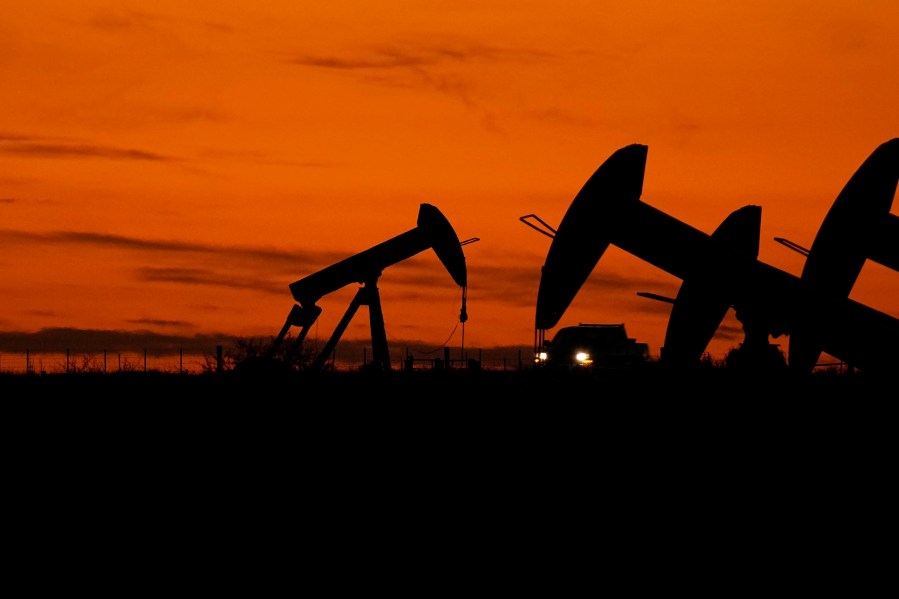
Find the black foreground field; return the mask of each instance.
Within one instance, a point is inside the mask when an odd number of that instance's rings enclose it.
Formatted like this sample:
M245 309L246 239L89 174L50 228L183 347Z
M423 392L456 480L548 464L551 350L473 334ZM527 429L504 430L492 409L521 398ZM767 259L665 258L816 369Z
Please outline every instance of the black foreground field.
M157 372L0 375L0 395L4 409L29 413L36 411L99 423L126 417L138 426L171 425L180 422L218 420L221 425L239 427L253 422L273 428L320 422L378 424L388 428L427 425L435 430L516 421L523 426L537 428L554 424L572 429L590 429L613 422L645 427L658 426L661 437L676 428L751 430L753 426L796 425L800 431L815 422L820 427L846 427L859 419L869 427L892 426L897 395L891 381L854 372L822 371L798 377L786 371L748 372L710 367L687 371L672 371L653 364L634 369L584 371L447 369L429 370L289 372L233 371L185 375Z
M663 468L667 477L695 469L708 470L707 483L750 467L749 478L765 475L790 486L811 472L892 472L897 442L897 393L890 381L854 373L823 372L797 379L784 372L753 373L714 368L679 373L651 367L631 371L555 372L540 370L454 370L241 374L235 372L189 375L155 373L0 375L0 409L6 438L27 458L30 452L52 451L61 458L87 450L101 463L137 456L137 463L163 461L174 473L230 465L283 476L298 469L367 464L427 471L463 468L473 477L496 476L525 467L593 480L605 469L633 474Z
M278 375L121 373L0 377L0 402L7 468L5 480L16 511L79 538L95 534L98 525L128 538L165 540L166 550L192 564L198 546L241 569L248 560L293 572L295 554L281 550L285 538L307 552L308 565L328 575L339 576L350 553L371 576L385 576L363 565L385 556L385 543L401 543L404 562L436 575L452 547L464 547L466 561L495 568L498 555L543 573L548 567L594 575L597 559L636 576L645 576L648 563L673 580L706 580L710 571L797 572L823 576L823 570L887 571L887 555L874 540L885 533L895 508L896 395L892 387L864 376L826 373L803 379L722 371L670 372L648 370L586 373L487 370L299 373Z
M56 428L60 437L92 431L98 436L122 436L123 441L167 434L173 443L261 443L343 439L350 444L363 442L388 443L405 438L422 447L468 436L470 443L545 443L561 445L573 442L631 443L642 438L645 447L665 445L747 446L766 453L781 445L892 442L896 425L896 391L890 381L855 373L821 372L797 378L785 372L743 372L714 368L675 372L652 366L628 370L557 372L535 369L501 371L472 369L371 372L364 371L179 374L153 372L10 375L0 376L0 400L10 432L17 433L17 421L45 432Z
M887 379L855 372L821 371L797 377L786 371L750 372L709 367L677 372L652 364L644 367L615 370L550 371L537 368L514 370L449 369L396 370L381 372L363 370L310 372L261 371L184 374L157 371L101 373L0 374L0 396L7 400L27 398L53 402L68 398L86 402L97 400L129 400L156 401L163 405L176 400L202 404L219 400L277 402L289 405L322 405L328 399L344 403L370 400L386 406L397 401L457 401L461 404L510 405L523 401L560 405L604 406L649 403L689 405L696 402L713 402L718 405L765 404L778 400L781 406L806 404L821 401L842 403L887 401L894 395Z

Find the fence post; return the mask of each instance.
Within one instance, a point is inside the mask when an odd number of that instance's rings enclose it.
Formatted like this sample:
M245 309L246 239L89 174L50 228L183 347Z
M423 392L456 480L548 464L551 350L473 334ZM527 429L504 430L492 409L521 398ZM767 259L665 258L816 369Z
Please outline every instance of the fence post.
M183 348L179 348L179 375L183 374Z
M26 375L31 373L30 372L30 350L26 348Z
M147 370L147 348L145 348L144 351L144 371L146 374Z
M223 345L216 345L216 372L221 373L223 369Z
M66 352L66 358L65 373L68 374L69 372L69 361L70 359L69 354L69 350L67 347Z

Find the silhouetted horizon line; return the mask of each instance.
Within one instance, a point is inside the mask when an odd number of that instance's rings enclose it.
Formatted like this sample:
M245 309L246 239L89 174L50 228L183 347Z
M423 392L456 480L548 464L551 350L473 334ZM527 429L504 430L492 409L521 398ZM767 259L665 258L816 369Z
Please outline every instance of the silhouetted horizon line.
M274 339L274 334L243 335L231 333L166 334L144 329L127 330L68 327L46 327L35 331L0 331L0 352L11 353L37 352L44 353L64 353L68 350L79 352L100 352L107 350L139 353L149 349L158 355L176 355L180 352L196 354L214 354L218 345L235 350L238 344L244 342L264 345ZM486 346L474 346L448 343L444 345L419 339L394 339L388 342L392 353L405 355L407 351L419 357L424 357L430 354L439 359L445 346L452 351L481 350L494 353L533 349L533 343L505 344ZM366 348L371 349L371 340L362 338L342 338L335 349L338 356L362 352ZM327 340L307 340L303 343L314 350L320 350Z

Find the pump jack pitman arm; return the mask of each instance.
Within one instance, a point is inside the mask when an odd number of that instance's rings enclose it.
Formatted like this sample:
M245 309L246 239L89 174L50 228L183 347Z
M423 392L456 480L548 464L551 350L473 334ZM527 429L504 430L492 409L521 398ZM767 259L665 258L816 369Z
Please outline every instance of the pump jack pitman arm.
M377 284L377 280L385 268L409 258L429 248L433 249L457 285L467 289L467 272L462 245L449 222L435 206L424 203L420 205L416 227L408 231L312 274L289 285L292 294L298 305L293 306L282 329L273 344L269 354L275 353L292 325L302 329L293 345L301 344L311 326L323 311L315 304L321 297L352 283L362 284L346 313L316 361L315 366L321 368L360 305L369 306L374 362L383 369L390 369L389 358ZM464 292L460 319L464 321L467 317Z

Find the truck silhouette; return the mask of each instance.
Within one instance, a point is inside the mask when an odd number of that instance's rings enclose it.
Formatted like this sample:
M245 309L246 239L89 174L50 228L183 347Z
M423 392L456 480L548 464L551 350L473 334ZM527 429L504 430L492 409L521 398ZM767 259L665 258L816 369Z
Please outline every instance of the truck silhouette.
M581 324L574 326L562 327L551 340L544 340L542 350L536 355L536 363L547 367L558 368L627 368L636 367L647 362L649 358L649 344L637 342L634 338L628 337L624 324Z

